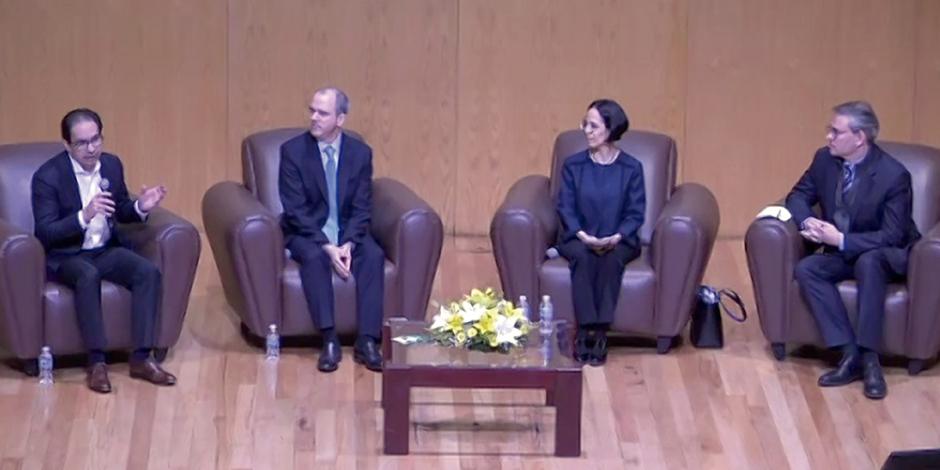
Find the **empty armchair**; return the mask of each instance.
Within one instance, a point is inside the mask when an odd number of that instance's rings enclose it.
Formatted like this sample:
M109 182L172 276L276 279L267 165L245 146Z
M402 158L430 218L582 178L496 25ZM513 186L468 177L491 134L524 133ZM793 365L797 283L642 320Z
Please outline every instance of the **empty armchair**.
M248 136L242 143L243 183L221 182L210 188L204 196L202 207L206 232L214 255L227 301L240 318L244 330L256 336L263 336L271 323L276 325L283 336L303 336L316 334L301 285L298 264L287 256L279 220L282 208L278 190L280 147L287 140L308 130L301 128L285 128L261 132ZM401 316L424 320L443 241L443 225L437 213L424 201L399 181L387 178L376 178L373 182L373 208L371 233L385 252L384 317ZM351 334L356 331L355 286L352 282L343 282L334 274L333 279L336 329L339 334Z
M905 166L912 175L913 201L913 218L923 237L912 246L906 281L889 285L886 303L882 352L909 357L909 372L914 375L923 369L926 360L933 358L940 349L940 322L936 321L940 308L940 291L936 285L940 270L940 161L940 149L919 145L879 141L879 146ZM804 301L794 275L794 269L798 261L810 253L794 222L783 222L775 218L762 218L754 221L747 230L745 242L749 269L754 288L762 332L771 345L774 356L781 361L785 356L787 343L823 345L815 320ZM852 320L857 316L856 304L857 288L854 280L839 283L838 288Z
M645 182L646 202L645 221L639 232L642 245L641 255L626 266L611 330L622 333L656 337L659 353L667 352L690 318L692 304L713 247L719 222L719 211L714 197L708 189L696 183L676 184L677 153L674 140L666 135L640 131L629 131L616 145L642 162ZM555 244L560 224L556 211L556 201L561 181L561 171L565 158L588 147L582 131L570 130L561 133L555 141L550 176L532 175L522 178L513 185L493 218L490 233L503 290L511 299L523 295L536 300L542 295L551 295L557 318L574 319L570 271L567 260L560 258L548 259L545 251Z
M61 142L0 145L0 344L16 358L22 360L37 358L42 345L49 345L55 355L85 353L85 348L78 327L72 290L47 278L44 249L34 234L32 208L30 204L30 183L33 173L47 160L62 150ZM121 229L136 251L156 264L163 275L161 310L158 320L156 346L158 359L179 339L187 308L200 252L200 240L198 232L193 225L168 210L158 207L151 212L146 223L132 224ZM110 348L125 349L132 346L130 325L131 293L124 288L106 281L102 285L102 309ZM32 370L34 361L25 364Z

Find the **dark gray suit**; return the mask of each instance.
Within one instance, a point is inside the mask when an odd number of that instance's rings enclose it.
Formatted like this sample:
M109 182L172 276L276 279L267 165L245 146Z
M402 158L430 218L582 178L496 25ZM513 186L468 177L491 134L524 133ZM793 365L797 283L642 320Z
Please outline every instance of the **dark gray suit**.
M873 143L868 153L857 166L855 180L843 195L843 160L832 155L826 147L818 150L811 165L787 196L786 205L799 225L808 217L815 216L812 207L818 203L821 212L820 219L833 223L844 235L844 250L827 246L822 253L808 256L798 263L795 274L803 295L815 318L827 346L834 347L852 343L876 351L881 348L882 330L887 283L906 275L909 248L920 236L912 218L912 197L911 176L904 166ZM855 279L858 284L858 321L854 331L835 285L845 279Z

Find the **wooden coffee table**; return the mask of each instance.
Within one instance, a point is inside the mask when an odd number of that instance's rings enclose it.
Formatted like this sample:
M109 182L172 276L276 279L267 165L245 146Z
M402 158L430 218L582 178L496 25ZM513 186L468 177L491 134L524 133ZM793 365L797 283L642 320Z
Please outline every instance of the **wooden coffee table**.
M532 330L526 348L519 348L507 353L472 351L423 343L404 345L391 340L399 336L426 334L427 323L395 318L386 322L383 341L384 364L382 382L382 404L384 412L384 448L386 454L403 455L409 453L410 401L411 387L541 389L546 390L546 406L556 407L555 440L555 456L579 456L581 450L582 369L570 356L570 325L563 322L557 324L555 333L544 341L538 331Z

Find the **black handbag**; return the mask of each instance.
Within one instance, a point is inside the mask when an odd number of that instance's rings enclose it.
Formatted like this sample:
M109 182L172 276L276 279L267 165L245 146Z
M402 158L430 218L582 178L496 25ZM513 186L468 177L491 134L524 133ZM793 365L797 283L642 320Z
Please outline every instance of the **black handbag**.
M699 348L723 348L723 332L721 314L722 309L733 320L743 323L747 318L747 312L738 294L730 289L718 289L708 286L701 286L697 295L692 317L690 332L690 338L693 345ZM740 316L734 314L725 303L724 298L729 299L738 306Z

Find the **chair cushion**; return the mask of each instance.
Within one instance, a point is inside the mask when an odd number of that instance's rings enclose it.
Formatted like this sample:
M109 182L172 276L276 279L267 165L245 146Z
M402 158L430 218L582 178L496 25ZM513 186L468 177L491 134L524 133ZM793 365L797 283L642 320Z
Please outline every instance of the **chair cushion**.
M896 142L879 142L879 146L904 165L911 175L912 181L913 203L912 216L921 234L925 233L940 220L940 149L922 145Z
M891 354L904 355L906 351L906 336L908 321L908 310L909 296L905 285L895 283L888 286L885 308L884 331L882 346L883 351ZM789 321L787 338L790 342L824 345L823 339L819 332L814 319L800 292L799 285L793 279L789 310ZM853 326L857 323L858 314L857 295L857 283L853 280L838 283L839 292Z
M34 228L32 209L29 199L32 176L41 165L63 149L63 144L59 142L40 142L19 144L0 145L0 218L8 221L28 232L32 233Z
M656 277L649 261L649 251L645 248L640 256L627 265L624 272L620 296L618 300L611 329L620 332L633 333L646 335L653 333ZM542 294L551 296L556 318L574 321L574 309L571 285L571 273L566 259L561 257L546 261L538 273Z
M47 282L43 293L45 334L44 343L50 346L54 354L74 354L86 352L75 310L73 290L58 282ZM130 349L133 345L131 335L131 292L122 287L104 280L101 291L102 313L104 319L105 333L109 350Z
M285 264L282 282L283 314L281 332L285 335L312 335L316 333L309 311L308 304L303 292L298 263L289 258ZM336 331L340 334L353 334L357 332L355 284L354 276L347 281L342 280L334 274L332 279L335 311L334 315ZM397 269L393 263L386 259L385 266L384 302L385 310L382 315L387 318L404 314L392 311L395 305L401 305L396 296L399 291L396 287L398 282Z

